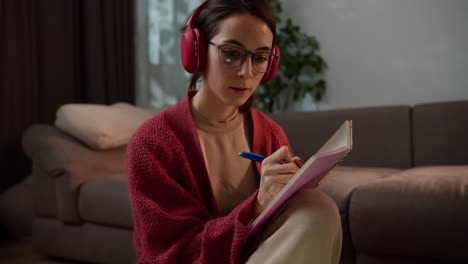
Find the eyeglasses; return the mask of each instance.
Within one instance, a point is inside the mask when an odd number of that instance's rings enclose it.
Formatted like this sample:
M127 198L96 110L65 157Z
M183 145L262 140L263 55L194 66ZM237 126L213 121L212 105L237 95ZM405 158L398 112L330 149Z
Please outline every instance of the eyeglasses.
M268 71L268 61L271 59L275 59L276 55L270 52L262 51L253 53L242 48L236 46L228 45L218 45L208 40L208 43L217 47L218 49L218 56L221 63L222 64L229 68L236 68L241 66L246 60L248 55L251 55L252 64L255 70L260 73L264 73Z

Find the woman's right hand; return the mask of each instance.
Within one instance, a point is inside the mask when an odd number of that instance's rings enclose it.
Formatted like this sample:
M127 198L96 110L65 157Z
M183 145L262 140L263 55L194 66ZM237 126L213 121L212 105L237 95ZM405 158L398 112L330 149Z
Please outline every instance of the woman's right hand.
M283 146L262 161L259 191L257 197L256 212L257 216L261 213L276 195L289 181L292 178L302 165L302 161L297 157L292 157L287 146Z

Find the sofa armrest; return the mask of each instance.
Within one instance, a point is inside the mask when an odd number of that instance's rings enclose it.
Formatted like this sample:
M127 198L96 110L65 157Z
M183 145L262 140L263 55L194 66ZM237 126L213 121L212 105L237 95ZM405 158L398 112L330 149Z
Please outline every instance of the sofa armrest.
M80 221L77 205L78 205L79 185L87 181L97 178L103 178L122 177L125 167L125 147L110 150L98 151L90 149L78 140L63 132L55 127L48 125L39 124L30 126L23 134L22 142L24 151L33 163L33 178L42 184L35 184L40 187L45 183L52 184L48 190L35 190L35 192L48 192L52 188L55 192L54 196L55 204L55 214L60 220L70 223L76 223ZM43 177L50 177L51 181ZM34 201L34 203L39 203L42 201Z
M22 142L24 151L34 164L43 170L49 175L55 177L66 173L70 174L70 182L73 188L90 179L97 177L104 177L121 173L125 171L125 153L126 147L100 151L92 150L76 139L52 126L39 124L30 126L23 134Z

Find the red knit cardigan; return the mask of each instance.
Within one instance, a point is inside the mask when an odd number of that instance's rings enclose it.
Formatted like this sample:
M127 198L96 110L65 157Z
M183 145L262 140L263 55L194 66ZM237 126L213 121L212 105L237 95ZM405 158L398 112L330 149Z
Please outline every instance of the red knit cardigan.
M141 126L130 140L127 151L127 174L134 219L134 245L139 257L138 263L164 264L169 263L232 263L238 263L247 249L243 247L249 222L253 219L254 208L257 192L254 193L225 216L220 216L211 187L195 125L190 111L189 98L195 92L189 92L180 102L154 117ZM252 151L267 156L283 145L289 145L282 128L263 114L253 109L249 111L252 117L253 137ZM260 164L257 162L257 170L260 171Z

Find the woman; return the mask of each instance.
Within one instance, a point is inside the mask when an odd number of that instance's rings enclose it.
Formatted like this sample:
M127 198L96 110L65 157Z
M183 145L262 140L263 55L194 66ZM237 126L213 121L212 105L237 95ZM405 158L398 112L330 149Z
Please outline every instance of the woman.
M299 158L291 155L287 139L282 129L265 115L250 108L254 93L260 82L266 82L273 77L279 54L274 42L275 23L274 14L265 0L210 0L202 4L192 15L182 39L181 48L184 67L193 74L187 95L179 102L145 123L134 135L128 147L127 171L134 216L134 243L141 263L338 263L341 247L341 228L339 215L335 205L327 196L316 190L302 190L290 199L265 229L252 239L246 240L249 224L256 218L300 167ZM261 164L238 157L240 151L251 151L267 156ZM197 92L195 85L201 78L201 87Z

